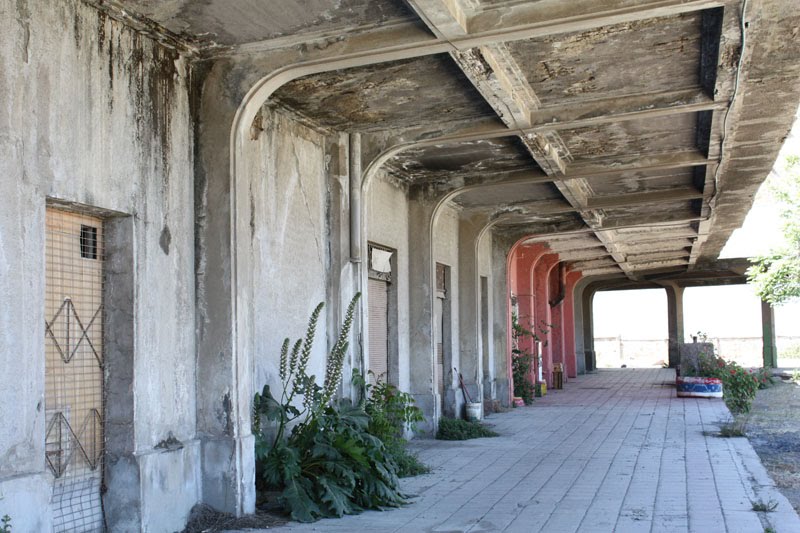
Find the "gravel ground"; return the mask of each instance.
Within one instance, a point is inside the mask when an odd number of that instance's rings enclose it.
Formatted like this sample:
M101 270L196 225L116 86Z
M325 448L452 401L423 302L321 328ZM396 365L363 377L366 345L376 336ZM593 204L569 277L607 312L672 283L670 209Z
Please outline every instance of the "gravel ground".
M789 381L778 381L775 385L767 389L759 390L746 421L746 430L747 436L777 486L799 513L800 511L800 387Z

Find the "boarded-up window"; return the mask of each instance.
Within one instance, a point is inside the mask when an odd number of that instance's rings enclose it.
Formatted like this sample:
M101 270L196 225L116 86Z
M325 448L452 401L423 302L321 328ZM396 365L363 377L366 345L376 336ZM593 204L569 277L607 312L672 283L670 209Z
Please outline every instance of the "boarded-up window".
M436 388L441 398L444 394L444 374L445 344L449 338L449 326L445 310L446 308L448 267L444 264L436 263L436 297L434 305L434 341L436 353L435 354L435 365L434 367Z
M369 279L368 291L369 327L369 369L372 373L369 381L373 383L377 380L385 382L389 381L388 371L389 367L388 358L388 288L389 284L385 281L376 279Z
M447 269L446 265L436 263L436 287L437 291L443 293L442 295L443 299L446 295L446 288L447 284L446 275Z

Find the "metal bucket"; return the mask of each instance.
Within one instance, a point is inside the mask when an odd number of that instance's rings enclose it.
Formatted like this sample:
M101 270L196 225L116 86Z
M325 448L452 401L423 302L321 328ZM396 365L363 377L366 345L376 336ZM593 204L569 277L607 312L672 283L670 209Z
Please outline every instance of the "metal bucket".
M478 421L481 419L482 403L478 402L467 402L466 405L466 419L470 421Z

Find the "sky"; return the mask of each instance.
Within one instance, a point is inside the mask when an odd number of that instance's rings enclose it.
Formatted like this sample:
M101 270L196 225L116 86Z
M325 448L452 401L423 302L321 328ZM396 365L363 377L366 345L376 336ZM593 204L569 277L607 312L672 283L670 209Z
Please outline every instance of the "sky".
M712 337L744 337L761 335L761 309L759 299L750 285L695 288L687 289L684 294L684 318L686 339L700 330ZM600 292L595 296L594 311L594 333L596 337L622 337L628 339L662 339L667 337L667 307L665 290L644 290ZM742 227L734 232L719 258L751 257L764 253L782 241L781 220L768 191L767 181L787 179L782 169L786 155L800 153L800 109L798 109L794 126L781 151L773 170L756 195L753 207L748 214ZM800 336L800 302L792 302L775 308L776 334L780 336Z

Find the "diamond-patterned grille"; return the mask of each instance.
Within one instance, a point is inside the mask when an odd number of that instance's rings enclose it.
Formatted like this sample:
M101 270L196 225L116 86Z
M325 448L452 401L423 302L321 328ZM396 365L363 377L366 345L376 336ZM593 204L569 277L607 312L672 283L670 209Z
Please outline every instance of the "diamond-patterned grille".
M45 386L46 427L45 452L46 464L53 477L53 527L55 532L76 531L104 531L101 496L103 444L103 221L95 217L49 208L46 214L46 261L45 344L46 369Z

